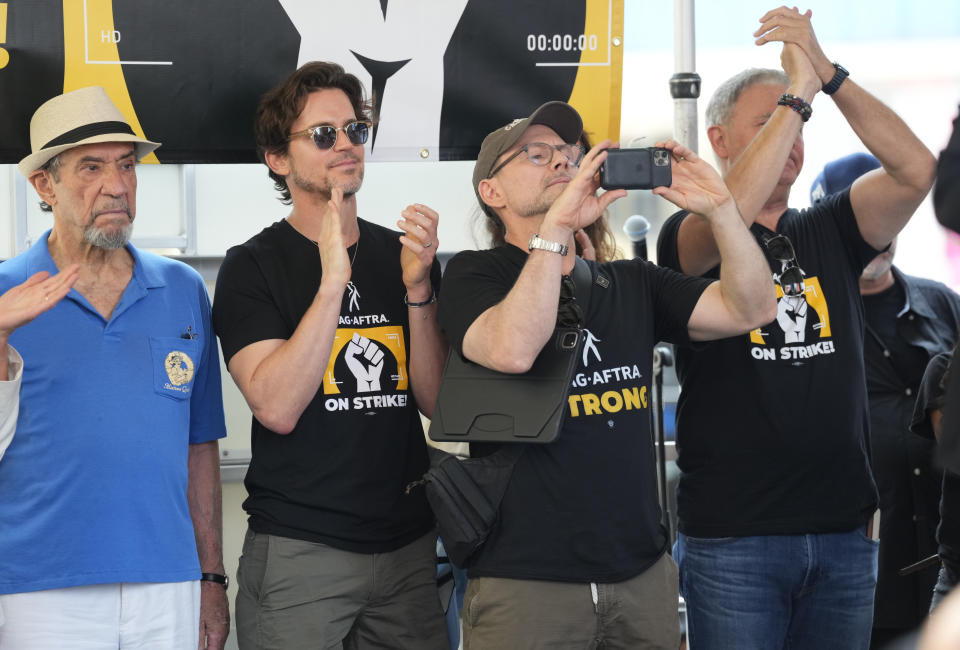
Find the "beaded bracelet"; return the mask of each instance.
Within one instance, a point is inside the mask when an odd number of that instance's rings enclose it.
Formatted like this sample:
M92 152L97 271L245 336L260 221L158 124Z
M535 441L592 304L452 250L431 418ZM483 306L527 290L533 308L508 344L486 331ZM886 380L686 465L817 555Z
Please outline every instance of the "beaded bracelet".
M803 122L807 122L812 114L812 108L810 104L803 99L792 94L784 93L779 99L777 103L790 108L799 114Z
M403 302L409 307L415 308L424 307L436 302L436 296L435 292L431 287L431 292L430 296L426 301L418 302L413 302L409 301L407 293L404 296Z

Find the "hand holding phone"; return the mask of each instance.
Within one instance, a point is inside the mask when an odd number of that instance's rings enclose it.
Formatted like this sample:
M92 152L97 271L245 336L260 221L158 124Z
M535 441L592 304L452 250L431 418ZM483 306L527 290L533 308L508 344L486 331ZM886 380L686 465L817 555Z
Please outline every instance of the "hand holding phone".
M606 160L600 168L600 186L605 189L651 189L662 186L670 186L672 182L671 154L668 149L657 147L644 148L608 149Z

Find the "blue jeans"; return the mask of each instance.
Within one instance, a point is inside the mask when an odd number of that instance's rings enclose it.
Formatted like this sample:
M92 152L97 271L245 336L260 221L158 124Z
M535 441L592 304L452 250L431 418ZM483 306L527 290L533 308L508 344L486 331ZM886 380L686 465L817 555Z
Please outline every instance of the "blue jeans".
M862 528L849 533L713 538L695 538L680 534L675 549L675 557L679 566L680 593L686 601L688 638L690 650L776 650L780 649L843 650L868 649L873 618L873 603L877 574L878 543L866 537Z

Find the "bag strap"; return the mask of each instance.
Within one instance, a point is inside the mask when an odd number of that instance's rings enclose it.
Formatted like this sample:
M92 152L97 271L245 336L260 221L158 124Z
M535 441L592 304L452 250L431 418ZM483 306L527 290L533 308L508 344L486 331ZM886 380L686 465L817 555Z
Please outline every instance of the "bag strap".
M529 445L521 443L515 444L503 444L498 452L500 458L506 460L505 468L509 468L510 472ZM456 462L469 462L471 458L461 459L450 453L432 446L428 445L427 450L431 468L437 467L442 462L449 458L455 458ZM408 483L404 490L404 494L409 495L414 488L425 485L429 471L419 479ZM499 492L490 499L492 507L498 508L503 496L503 492ZM484 458L480 456L477 460Z
M584 311L587 309L592 291L593 279L591 268L581 257L575 257L575 264L571 276L575 284L576 299ZM507 460L512 475L512 470L529 445L521 443L504 444L497 453L501 455L501 460ZM499 509L505 492L506 484L502 485L503 491L493 495L487 495L492 497L491 502L495 509ZM432 461L440 461L438 457L434 456Z
M530 445L522 443L503 443L497 453L507 460L511 464L515 464L524 450ZM444 450L428 445L427 450L431 466L435 466L447 458L455 456ZM422 481L416 481L415 484L422 484ZM470 460L470 458L459 459L457 460ZM476 458L485 458L481 456ZM410 487L408 486L407 493Z
M576 289L576 299L584 311L589 304L592 291L593 279L591 268L581 257L575 257L575 264L571 276L574 281ZM502 445L500 452L512 468L522 455L528 445L520 443ZM428 454L430 458L430 465L435 466L448 457L453 456L448 452L428 445ZM409 494L413 488L424 484L426 480L422 479L409 483L405 489L405 493ZM498 509L503 495L502 493L494 501L493 506Z
M571 275L576 285L576 298L582 309L586 310L589 303L592 291L593 277L590 266L580 257L575 257L575 265ZM511 467L515 465L529 445L520 443L503 445L500 452L506 457ZM501 494L494 505L498 508L503 495Z
M593 278L591 267L581 258L577 255L571 275L576 287L576 300L585 314L589 305L592 292Z

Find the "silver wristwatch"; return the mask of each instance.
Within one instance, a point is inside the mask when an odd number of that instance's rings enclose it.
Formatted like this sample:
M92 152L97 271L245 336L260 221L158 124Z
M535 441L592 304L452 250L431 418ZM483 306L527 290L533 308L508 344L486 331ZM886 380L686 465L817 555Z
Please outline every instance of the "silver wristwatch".
M528 245L528 249L531 251L536 249L543 250L550 252L557 253L562 256L566 255L569 249L568 245L542 239L538 233L531 236Z

